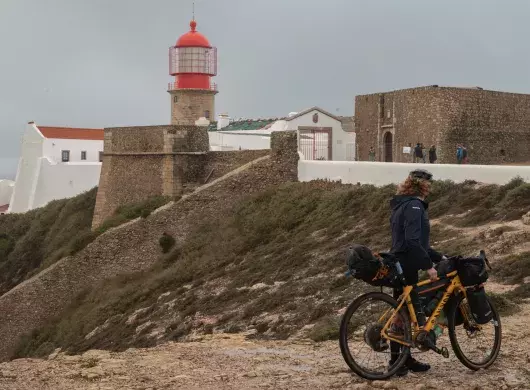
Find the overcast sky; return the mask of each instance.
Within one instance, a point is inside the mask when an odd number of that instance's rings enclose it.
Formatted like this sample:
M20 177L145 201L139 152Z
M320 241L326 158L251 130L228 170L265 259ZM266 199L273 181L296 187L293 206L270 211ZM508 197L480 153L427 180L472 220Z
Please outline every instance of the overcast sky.
M354 95L430 84L472 86L518 92L530 92L529 1L525 0L221 0L197 0L196 15L199 30L218 48L219 70L216 79L220 92L216 98L216 110L237 117L281 116L316 105L339 115L353 115ZM180 35L188 31L192 0L0 0L0 178L14 175L25 123L33 119L37 124L85 127L108 127L124 125L152 125L169 123L170 114L169 97L166 91L169 80L167 51Z

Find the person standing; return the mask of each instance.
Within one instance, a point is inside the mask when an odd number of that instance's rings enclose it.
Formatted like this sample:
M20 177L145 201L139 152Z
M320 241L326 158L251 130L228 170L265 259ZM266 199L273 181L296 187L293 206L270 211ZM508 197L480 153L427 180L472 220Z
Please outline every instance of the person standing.
M414 149L414 163L419 163L421 160L423 156L422 153L422 149L420 143L417 143L417 144Z
M461 144L459 144L458 143L456 152L457 162L458 164L462 164L463 158L463 149Z
M397 193L390 202L391 214L390 223L392 235L392 247L390 252L394 254L401 264L407 285L417 284L419 280L418 271L422 270L426 271L432 281L437 279L437 272L433 264L441 261L444 256L430 247L430 223L427 210L428 206L426 199L431 190L432 174L424 170L418 169L411 172L403 183L399 185ZM416 361L409 353L405 364L395 375L400 376L406 375L408 371L421 372L429 370L430 365ZM416 313L418 324L423 327L426 322L426 316L417 294L414 290L410 297ZM389 364L391 367L399 357L401 346L395 342L390 342L391 356ZM394 289L393 297L397 299L402 292L400 289Z
M437 156L435 144L434 146L433 144L429 150L429 160L430 164L434 164L437 160Z
M375 162L375 157L376 157L374 148L372 146L369 151L368 158L369 156L369 161L374 162Z
M462 146L462 162L463 164L467 164L468 162L468 153L467 149L463 144Z
M424 165L426 163L427 153L427 149L425 148L423 143L421 144L422 152L422 157Z

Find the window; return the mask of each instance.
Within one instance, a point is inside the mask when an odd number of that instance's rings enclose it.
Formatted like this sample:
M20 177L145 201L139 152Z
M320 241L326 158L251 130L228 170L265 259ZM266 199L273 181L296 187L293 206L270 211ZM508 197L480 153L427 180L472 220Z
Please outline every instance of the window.
M173 102L176 103L178 102L178 96L176 95L174 96L173 97Z
M206 119L209 119L210 117L210 111L208 110L206 110L204 115Z
M101 150L99 153L99 162L103 162L103 153Z
M85 160L87 159L86 154L87 156L87 152L85 151L81 151L81 160Z
M390 119L391 117L391 112L389 109L387 112L387 118Z
M62 162L69 162L70 158L70 151L68 150L63 150L62 153Z

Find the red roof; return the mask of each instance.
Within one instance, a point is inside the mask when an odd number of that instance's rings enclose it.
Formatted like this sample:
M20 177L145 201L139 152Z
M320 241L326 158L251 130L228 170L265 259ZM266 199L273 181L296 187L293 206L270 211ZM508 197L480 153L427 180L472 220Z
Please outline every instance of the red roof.
M180 37L177 41L175 47L201 47L210 48L211 46L208 40L205 36L200 33L196 31L196 26L197 24L193 19L190 23L191 30Z
M71 128L61 127L45 127L37 126L39 130L45 138L64 139L92 140L104 140L104 129Z
M5 205L0 206L0 213L6 213L9 207L9 204Z

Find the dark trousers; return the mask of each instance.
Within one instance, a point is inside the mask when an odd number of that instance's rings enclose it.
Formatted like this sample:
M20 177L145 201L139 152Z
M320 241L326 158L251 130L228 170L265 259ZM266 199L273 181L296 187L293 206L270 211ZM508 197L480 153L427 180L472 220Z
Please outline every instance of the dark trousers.
M403 269L403 274L405 278L407 285L417 284L419 280L418 275L419 269L411 265L407 259L400 259L400 263ZM413 290L410 295L416 314L419 326L425 325L426 319L423 309L420 303L418 294ZM401 348L401 344L394 342L390 342L391 356L391 363L398 359L400 354ZM393 297L397 300L402 293L402 289L393 289ZM409 357L410 359L410 352Z

